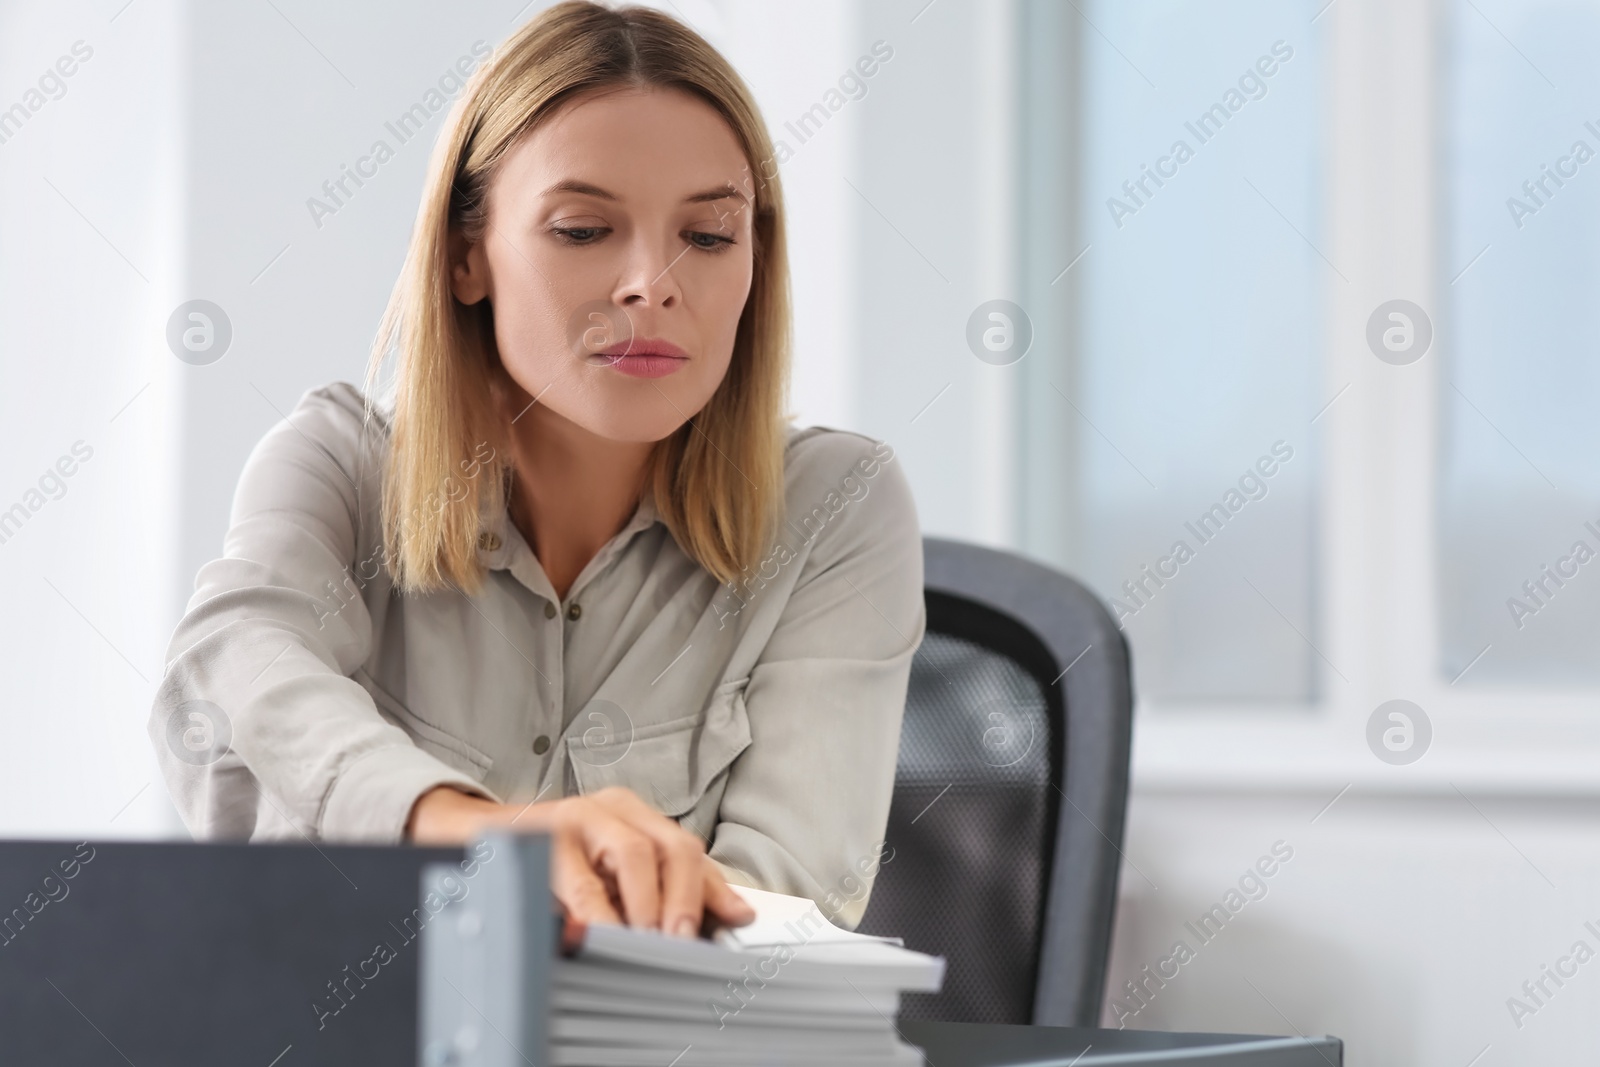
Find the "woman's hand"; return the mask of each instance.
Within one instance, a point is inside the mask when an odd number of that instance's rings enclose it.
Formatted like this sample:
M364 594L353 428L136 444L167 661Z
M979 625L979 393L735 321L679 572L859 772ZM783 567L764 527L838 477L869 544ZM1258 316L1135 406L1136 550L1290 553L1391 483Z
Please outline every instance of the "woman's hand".
M574 921L651 927L684 937L698 936L704 911L733 927L753 920L755 911L730 888L717 865L706 856L704 843L624 787L611 787L586 796L576 796L522 806L500 804L442 785L422 795L412 808L405 835L417 844L465 844L490 826L545 831L551 839L552 891Z

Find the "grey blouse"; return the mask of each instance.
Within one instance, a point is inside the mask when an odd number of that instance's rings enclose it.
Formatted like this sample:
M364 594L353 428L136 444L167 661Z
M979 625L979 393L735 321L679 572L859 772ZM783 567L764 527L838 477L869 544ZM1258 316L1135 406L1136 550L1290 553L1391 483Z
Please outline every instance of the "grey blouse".
M368 420L361 392L342 382L311 392L256 445L240 477L222 557L204 565L172 642L148 728L168 786L189 829L198 837L398 842L415 799L442 784L515 805L623 785L703 838L731 881L814 899L842 926L858 923L881 854L911 660L925 629L921 540L909 485L887 444L853 433L818 427L790 428L786 457L786 517L770 552L740 588L719 584L677 546L646 492L630 522L582 569L563 602L507 514L489 518L478 545L489 579L480 594L403 595L393 590L382 556L378 506L387 427L381 413Z

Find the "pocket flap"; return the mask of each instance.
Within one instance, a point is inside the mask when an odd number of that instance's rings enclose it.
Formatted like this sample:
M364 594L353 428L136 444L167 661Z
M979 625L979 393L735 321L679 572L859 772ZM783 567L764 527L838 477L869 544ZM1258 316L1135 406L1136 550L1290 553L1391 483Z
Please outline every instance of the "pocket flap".
M591 701L574 721L565 742L579 791L586 795L611 786L626 786L666 816L687 814L715 780L751 744L744 690L748 677L718 686L703 714L635 728L622 709L606 700Z
M453 768L483 781L493 764L493 759L470 744L420 717L376 682L364 668L358 668L352 678L368 692L381 713L405 730L417 746Z

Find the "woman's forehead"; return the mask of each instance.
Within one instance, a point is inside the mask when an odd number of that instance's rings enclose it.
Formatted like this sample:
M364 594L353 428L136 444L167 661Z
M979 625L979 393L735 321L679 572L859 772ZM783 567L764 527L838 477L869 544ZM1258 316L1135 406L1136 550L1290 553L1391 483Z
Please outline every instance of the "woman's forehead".
M670 88L630 88L591 92L567 103L533 129L518 150L527 149L531 173L556 179L585 177L575 171L611 177L611 182L590 180L592 184L618 192L625 178L643 179L652 188L674 180L694 185L682 192L686 196L728 183L743 189L749 182L749 166L737 135L717 109L689 92Z

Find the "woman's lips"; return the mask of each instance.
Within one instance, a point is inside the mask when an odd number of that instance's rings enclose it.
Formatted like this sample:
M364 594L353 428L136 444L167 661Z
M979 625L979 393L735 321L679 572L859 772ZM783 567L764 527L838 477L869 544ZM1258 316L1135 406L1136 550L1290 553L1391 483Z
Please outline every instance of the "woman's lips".
M629 376L644 378L658 378L673 373L688 362L687 353L669 342L651 339L645 340L636 339L630 342L613 346L590 357L590 363L607 366Z
M687 363L687 358L658 354L629 354L616 356L603 355L596 357L596 362L630 376L644 378L659 378L674 372Z

